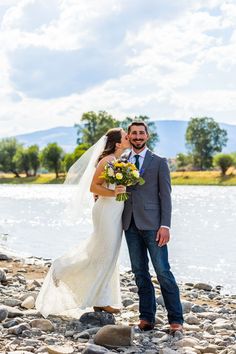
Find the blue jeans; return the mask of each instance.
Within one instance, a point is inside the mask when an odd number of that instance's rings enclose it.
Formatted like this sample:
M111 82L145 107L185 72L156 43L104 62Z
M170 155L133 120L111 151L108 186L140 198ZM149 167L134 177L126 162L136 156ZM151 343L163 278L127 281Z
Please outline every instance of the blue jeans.
M138 230L132 217L131 225L125 234L130 256L132 271L134 274L139 296L139 304L140 318L150 322L155 323L156 303L154 288L149 271L148 262L148 256L147 252L149 252L152 263L155 270L167 311L169 323L177 323L182 324L183 322L182 306L180 301L179 290L174 277L170 270L170 266L168 260L168 253L167 246L158 247L156 240L156 230Z

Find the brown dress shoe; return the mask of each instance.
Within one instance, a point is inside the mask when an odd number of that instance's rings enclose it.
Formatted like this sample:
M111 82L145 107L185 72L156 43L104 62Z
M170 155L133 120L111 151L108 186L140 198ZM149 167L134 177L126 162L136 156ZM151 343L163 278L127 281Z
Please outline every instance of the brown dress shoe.
M95 312L99 312L104 311L108 313L113 313L115 314L120 313L120 309L114 308L110 306L99 307L95 306L93 308Z
M139 329L142 331L149 331L153 329L154 327L154 323L152 323L146 320L140 320L139 324L138 325Z
M174 332L178 331L183 332L183 326L181 324L177 323L171 323L170 326L170 332L174 333Z

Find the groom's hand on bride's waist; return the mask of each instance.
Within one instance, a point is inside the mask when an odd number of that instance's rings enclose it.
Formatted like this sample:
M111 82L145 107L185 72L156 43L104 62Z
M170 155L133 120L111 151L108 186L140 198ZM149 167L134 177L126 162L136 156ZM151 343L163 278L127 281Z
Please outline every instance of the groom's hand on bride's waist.
M157 230L156 240L159 247L161 247L165 245L169 242L170 238L170 232L169 228L165 227L160 227L158 231Z

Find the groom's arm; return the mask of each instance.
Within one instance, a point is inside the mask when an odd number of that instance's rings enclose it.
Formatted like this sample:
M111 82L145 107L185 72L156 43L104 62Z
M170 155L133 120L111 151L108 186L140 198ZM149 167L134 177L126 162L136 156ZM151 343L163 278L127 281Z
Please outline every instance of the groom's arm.
M172 208L171 199L171 185L170 174L166 158L163 158L160 163L159 173L158 180L159 187L160 209L160 224L161 226L157 233L157 237L158 245L162 246L168 243L170 238L170 233L169 229L171 225L171 212Z
M159 177L159 182L158 180L159 187L160 209L160 225L166 226L170 228L171 224L171 213L172 209L171 196L171 187L170 172L168 166L167 161L164 157L160 162Z

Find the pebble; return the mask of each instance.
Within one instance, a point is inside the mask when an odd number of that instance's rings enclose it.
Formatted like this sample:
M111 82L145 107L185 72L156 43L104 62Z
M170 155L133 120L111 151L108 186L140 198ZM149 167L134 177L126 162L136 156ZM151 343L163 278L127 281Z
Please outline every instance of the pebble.
M54 345L56 346L47 346L47 348L46 348L49 354L72 354L74 352L74 348L71 346L58 346Z
M31 296L27 297L21 304L21 307L28 309L33 309L35 305L35 300L33 296Z
M4 321L8 316L8 312L7 309L3 308L0 308L0 322Z
M200 290L211 291L213 287L211 285L203 283L196 283L194 286L194 288Z
M5 271L2 269L0 269L0 283L5 283L6 281L7 280Z

